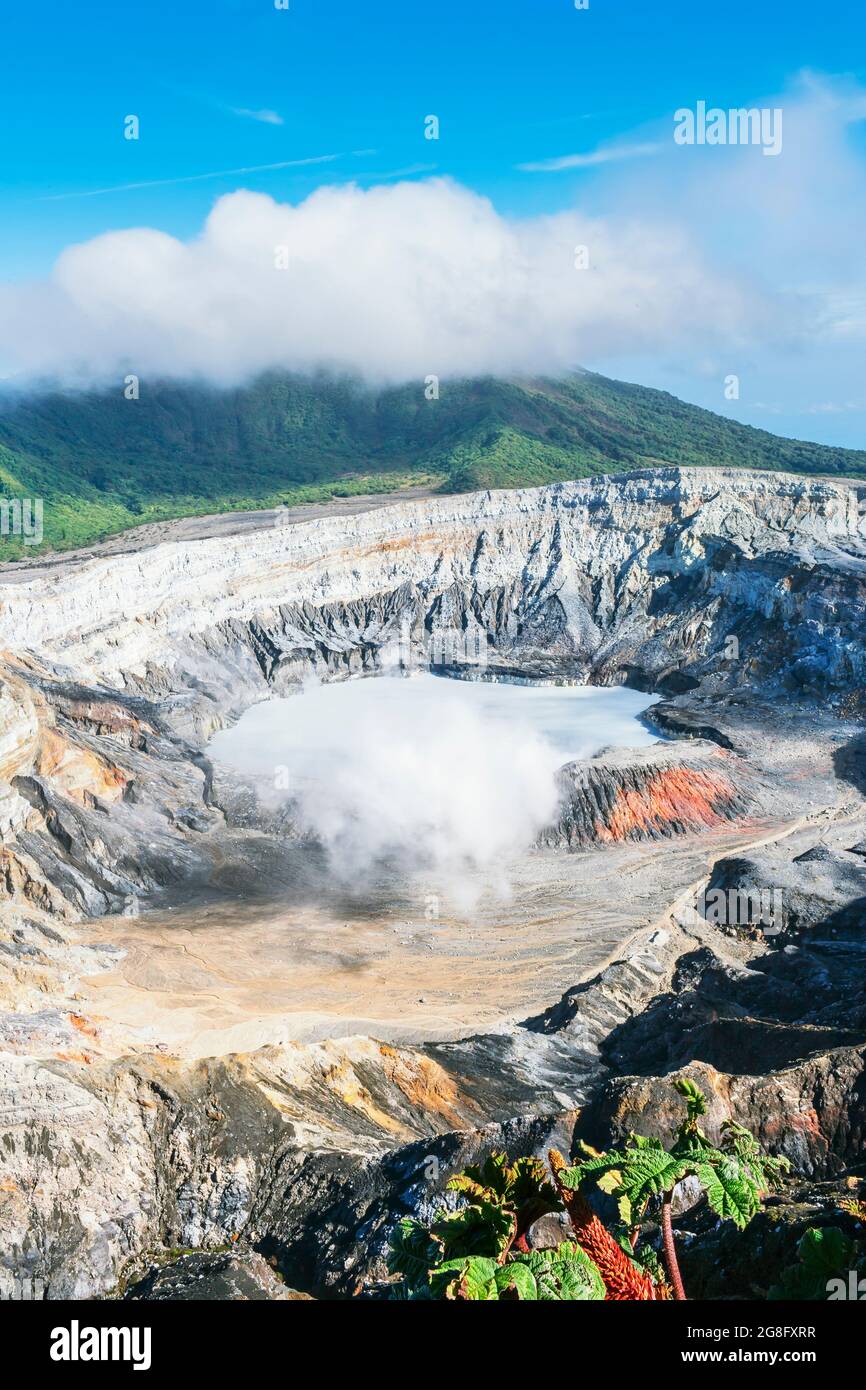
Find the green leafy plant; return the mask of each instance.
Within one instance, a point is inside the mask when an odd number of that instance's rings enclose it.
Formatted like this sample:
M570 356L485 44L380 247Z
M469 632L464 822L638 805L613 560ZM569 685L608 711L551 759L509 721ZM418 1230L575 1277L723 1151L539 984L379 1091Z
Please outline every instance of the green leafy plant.
M602 1154L582 1144L582 1161L569 1166L556 1150L549 1152L550 1174L541 1160L525 1156L512 1161L499 1151L451 1179L447 1187L462 1199L458 1209L440 1213L428 1227L409 1217L399 1223L392 1237L388 1271L401 1277L394 1287L395 1297L476 1301L514 1299L523 1301L652 1300L685 1296L673 1238L671 1207L675 1187L686 1178L697 1178L713 1211L742 1229L759 1209L761 1198L789 1167L788 1161L766 1154L749 1131L731 1120L723 1125L718 1146L711 1144L699 1124L707 1109L704 1093L687 1077L673 1082L687 1109L668 1149L657 1139L632 1133L622 1148ZM575 1237L550 1249L529 1249L526 1237L530 1227L546 1212L566 1211ZM590 1181L616 1200L620 1223L618 1231L610 1232L590 1205L582 1188ZM642 1225L652 1206L660 1211L666 1279L654 1248L638 1244Z
M397 1296L414 1299L560 1301L604 1299L605 1286L595 1265L577 1243L563 1243L551 1250L529 1251L524 1238L530 1226L545 1213L561 1209L562 1203L541 1159L523 1156L511 1162L503 1152L493 1152L481 1165L472 1165L447 1184L464 1202L456 1211L441 1213L428 1228L409 1218L400 1222L392 1237L389 1270L402 1276Z
M605 1297L605 1285L595 1265L576 1243L565 1242L554 1248L538 1251L513 1253L503 1265L493 1259L476 1256L447 1262L433 1272L429 1281L430 1297L474 1301L502 1300L537 1301L602 1301Z
M721 1217L743 1228L759 1209L761 1197L789 1166L787 1159L773 1158L762 1151L751 1133L732 1121L723 1125L719 1147L710 1143L699 1124L707 1109L704 1095L689 1078L679 1078L672 1084L686 1102L686 1114L669 1149L659 1139L632 1134L621 1149L602 1154L589 1153L583 1161L558 1173L560 1187L577 1192L587 1180L594 1179L601 1190L616 1199L619 1215L633 1245L651 1202L659 1202L665 1263L675 1298L682 1301L686 1296L676 1254L671 1211L674 1190L685 1178L697 1178L712 1209Z
M515 1218L514 1244L519 1249L526 1249L525 1236L530 1226L546 1213L561 1210L562 1204L541 1160L535 1157L521 1157L511 1162L504 1153L495 1151L480 1165L471 1165L461 1174L449 1180L448 1189L462 1194L473 1201L492 1202L513 1211Z

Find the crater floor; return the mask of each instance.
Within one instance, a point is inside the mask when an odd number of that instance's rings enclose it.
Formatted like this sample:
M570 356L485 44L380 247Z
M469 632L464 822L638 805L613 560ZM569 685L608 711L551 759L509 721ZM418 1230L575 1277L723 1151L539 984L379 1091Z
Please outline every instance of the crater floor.
M80 1008L100 1026L103 1046L121 1051L161 1049L191 1058L249 1051L268 1044L368 1035L387 1041L421 1042L501 1029L548 1006L568 988L595 975L624 949L637 932L666 916L672 903L708 875L713 859L786 832L799 822L766 820L650 846L627 845L569 855L541 851L513 863L511 898L484 896L463 916L445 907L435 924L407 913L419 903L415 893L401 905L405 882L383 883L363 902L287 905L244 898L127 919L103 919L80 928L83 943L118 947L124 952L115 969L79 981Z

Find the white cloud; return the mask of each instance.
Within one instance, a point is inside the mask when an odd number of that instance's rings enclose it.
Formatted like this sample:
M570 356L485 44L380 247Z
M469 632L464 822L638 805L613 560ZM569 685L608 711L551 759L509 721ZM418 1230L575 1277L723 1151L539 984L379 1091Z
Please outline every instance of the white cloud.
M231 108L234 115L266 124L280 126L284 124L283 118L276 112L270 109L260 109L238 108Z
M636 144L610 145L600 147L592 151L550 158L536 162L520 164L516 167L523 172L556 172L590 167L635 158L645 157L657 154L662 147L657 143L640 143Z
M577 211L521 220L502 217L489 201L448 180L390 185L323 187L296 206L258 193L239 191L217 200L201 235L187 243L150 227L111 232L65 250L45 282L0 288L0 314L6 326L0 350L3 371L31 376L56 376L67 381L110 378L127 369L142 375L202 375L230 382L269 368L352 370L374 379L562 370L607 352L751 336L768 310L759 293L743 277L724 275L704 261L692 237L675 225L587 217ZM590 269L575 269L575 246L588 247ZM274 268L278 248L286 248L288 269Z
M127 370L146 376L202 376L220 382L237 382L269 368L347 370L377 381L483 373L557 372L580 365L662 385L719 409L726 374L741 376L741 410L778 399L800 412L803 402L859 400L866 321L862 249L866 236L863 152L851 132L866 113L866 94L857 84L806 76L766 104L784 109L785 148L770 161L756 147L681 147L674 144L672 115L629 142L562 159L594 160L599 166L583 183L592 206L529 217L503 216L489 200L444 177L404 182L410 171L366 174L373 186L325 186L296 205L242 189L217 200L200 234L185 242L149 226L108 233L65 250L44 281L0 287L0 373L25 379L116 380ZM586 247L587 269L575 268L578 247ZM655 150L651 161L623 153Z
M290 168L334 162L342 156L335 153L266 164L169 177L161 179L128 183L87 190L77 190L45 196L44 201L61 201L83 197L92 197L121 192L197 182L217 178L244 176L255 173L279 171Z

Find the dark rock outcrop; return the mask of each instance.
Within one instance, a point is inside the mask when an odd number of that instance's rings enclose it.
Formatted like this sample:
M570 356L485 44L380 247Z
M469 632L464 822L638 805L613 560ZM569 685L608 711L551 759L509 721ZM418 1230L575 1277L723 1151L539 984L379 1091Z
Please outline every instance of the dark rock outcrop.
M276 1276L273 1269L261 1255L248 1251L214 1253L204 1252L187 1253L168 1263L154 1267L144 1276L126 1289L122 1296L127 1301L308 1301L310 1296L290 1288Z
M705 1205L683 1216L676 1222L678 1258L690 1299L764 1299L773 1288L780 1286L782 1273L797 1267L799 1242L808 1229L835 1227L856 1240L864 1238L864 1225L841 1204L862 1199L866 1187L861 1168L833 1182L789 1181L780 1192L765 1197L762 1209L742 1233L730 1223L720 1223Z

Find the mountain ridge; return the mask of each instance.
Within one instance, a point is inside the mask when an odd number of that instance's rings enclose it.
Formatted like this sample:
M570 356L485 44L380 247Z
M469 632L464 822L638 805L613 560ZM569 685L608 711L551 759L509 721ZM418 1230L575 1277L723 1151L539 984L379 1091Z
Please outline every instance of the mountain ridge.
M144 384L140 400L127 401L121 390L10 396L0 406L0 491L4 497L43 497L45 512L44 540L39 548L10 535L0 538L0 559L20 559L42 550L70 550L152 521L394 491L421 485L449 492L529 486L650 467L734 467L866 479L866 452L785 439L678 400L668 393L583 372L563 378L482 378L442 383L439 399L429 401L418 383L374 389L349 379L271 375L229 390L189 383Z

